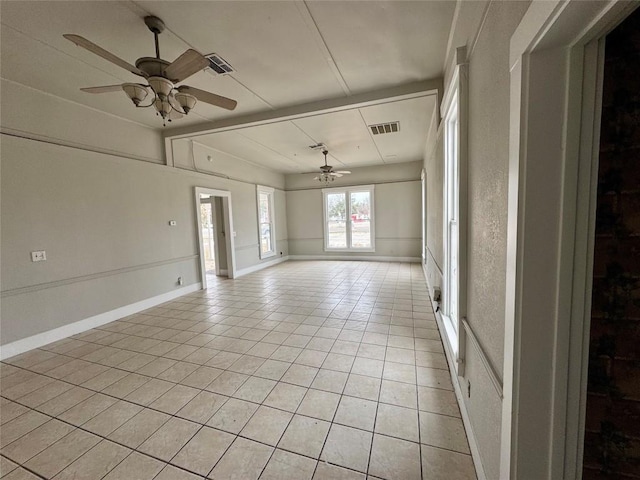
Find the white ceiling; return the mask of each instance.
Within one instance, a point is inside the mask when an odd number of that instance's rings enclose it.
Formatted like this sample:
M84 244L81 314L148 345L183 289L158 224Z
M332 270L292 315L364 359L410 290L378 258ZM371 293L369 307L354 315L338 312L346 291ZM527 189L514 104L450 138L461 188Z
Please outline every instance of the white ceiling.
M213 155L217 152L249 160L254 164L285 173L303 173L317 170L324 160L321 150L314 150L309 147L322 142L329 150L328 163L336 167L356 167L413 161L422 159L428 122L436 104L436 98L433 94L414 98L321 114L305 116L294 120L286 120L193 137L194 141L212 149ZM401 129L395 133L372 135L367 125L398 121Z
M53 2L1 1L0 6L1 77L156 129L163 126L150 109L135 109L124 93L94 95L82 92L78 88L140 80L135 76L62 38L64 32L81 35L132 64L138 57L154 55L153 37L141 19L150 14L162 17L168 29L160 35L161 57L171 61L189 47L204 53L219 53L237 70L230 76L216 76L201 71L184 83L238 100L238 107L232 113L200 102L189 116L178 121L180 126L203 124L323 100L340 98L441 76L455 1L337 1L131 1L111 2L93 1ZM435 103L433 96L406 100L329 113L198 137L196 141L281 172L305 172L320 164L321 155L308 150L310 144L322 141L329 146L335 166L358 166L416 160L421 156L427 128ZM402 132L373 139L366 124L400 120Z

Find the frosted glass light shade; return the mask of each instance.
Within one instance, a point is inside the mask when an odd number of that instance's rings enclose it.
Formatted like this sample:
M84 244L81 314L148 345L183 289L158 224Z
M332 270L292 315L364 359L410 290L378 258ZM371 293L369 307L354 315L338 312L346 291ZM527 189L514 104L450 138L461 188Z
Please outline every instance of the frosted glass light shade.
M165 97L164 101L163 99L157 98L154 102L154 106L157 112L164 118L171 112L172 108L170 104Z
M173 88L173 83L170 81L162 77L149 77L148 82L152 89L153 89L157 96L163 99L167 97L171 92Z
M197 101L196 97L192 95L185 93L181 93L179 92L174 95L175 99L179 104L184 113L188 114L190 110L194 107Z
M145 86L139 84L133 83L126 83L122 85L122 88L127 95L137 107L147 96L149 92Z

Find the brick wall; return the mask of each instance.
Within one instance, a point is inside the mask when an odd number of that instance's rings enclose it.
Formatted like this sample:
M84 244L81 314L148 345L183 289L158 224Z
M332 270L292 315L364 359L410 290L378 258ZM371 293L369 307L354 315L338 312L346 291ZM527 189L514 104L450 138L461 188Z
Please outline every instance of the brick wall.
M583 479L614 479L640 478L640 8L639 8L606 38L605 71L601 135L593 289L593 297Z

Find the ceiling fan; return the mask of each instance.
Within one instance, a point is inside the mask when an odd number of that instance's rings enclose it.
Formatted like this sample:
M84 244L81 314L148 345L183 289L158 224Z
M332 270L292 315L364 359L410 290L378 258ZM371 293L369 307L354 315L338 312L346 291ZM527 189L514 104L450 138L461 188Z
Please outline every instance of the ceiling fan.
M228 110L236 109L237 101L186 85L176 85L209 65L209 61L196 50L188 49L173 62L169 62L160 58L158 37L165 29L164 21L154 16L146 16L143 21L154 35L156 56L138 58L134 66L81 36L73 34L63 34L64 38L130 72L146 79L148 85L137 83L81 88L85 92L96 94L114 92L123 90L132 101L136 107L148 107L153 106L164 122L179 118L191 111L198 100ZM146 97L150 97L150 102L145 104Z
M334 171L332 166L327 164L327 160L328 150L324 149L322 152L324 156L324 160L325 164L320 167L321 173L313 179L324 183L328 183L334 181L335 179L351 173L350 171L342 170Z

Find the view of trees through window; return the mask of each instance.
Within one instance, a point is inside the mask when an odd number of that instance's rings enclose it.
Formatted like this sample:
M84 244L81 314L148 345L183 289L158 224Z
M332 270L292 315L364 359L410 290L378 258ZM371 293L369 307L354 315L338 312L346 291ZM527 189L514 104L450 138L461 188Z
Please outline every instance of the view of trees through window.
M327 247L339 249L356 248L371 248L371 191L361 191L326 193L326 202ZM347 218L347 209L350 213Z
M273 250L271 243L271 222L269 194L260 192L259 197L260 227L261 253L267 253Z
M266 258L275 255L276 246L275 231L274 192L274 188L257 185L257 192L258 221L259 237L259 250L260 258Z
M200 208L202 230L203 248L205 259L205 267L207 273L215 273L214 233L214 229L212 213L212 203L201 203Z

